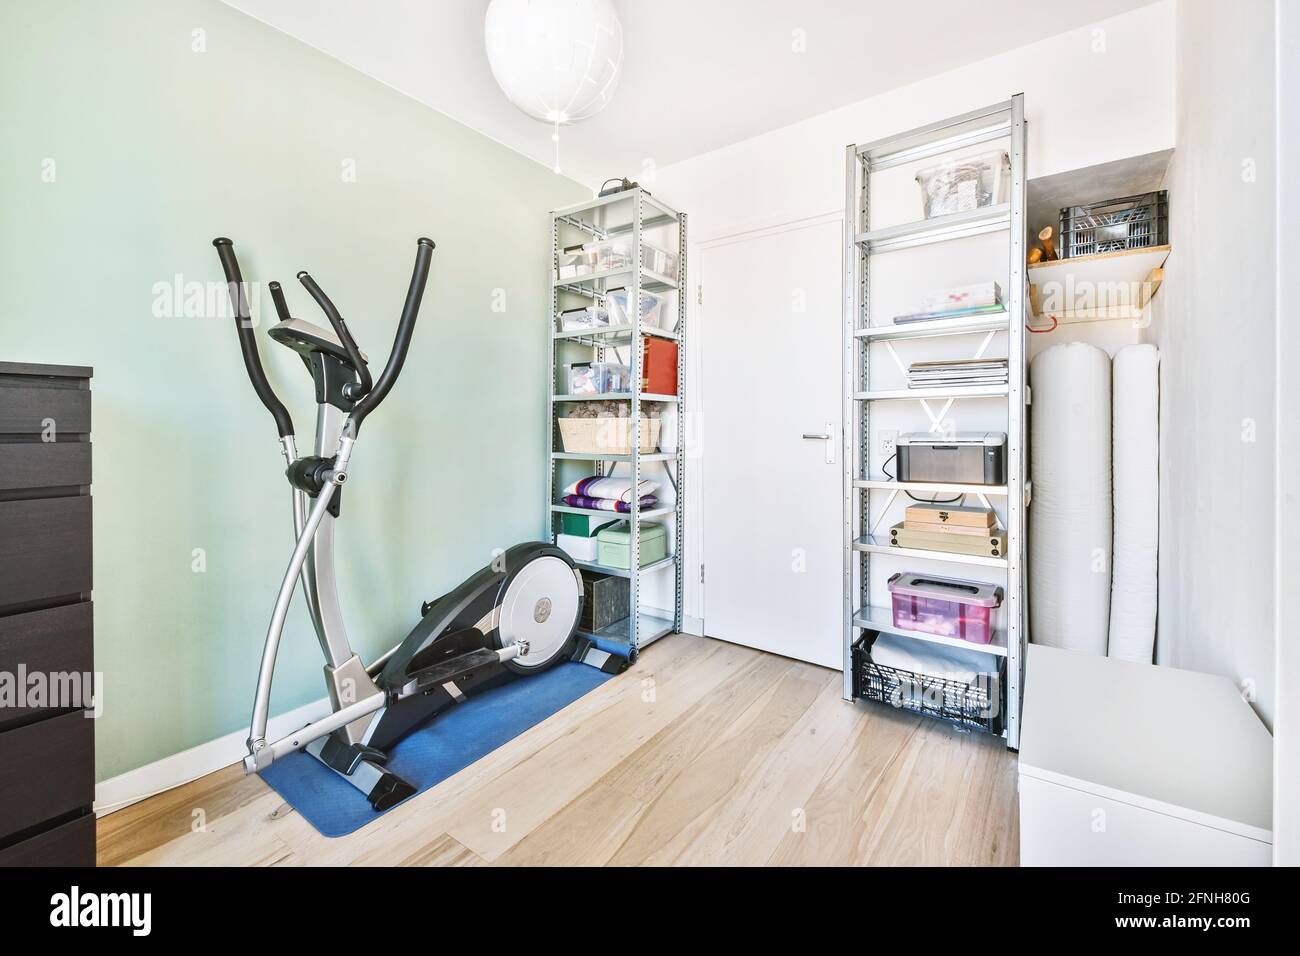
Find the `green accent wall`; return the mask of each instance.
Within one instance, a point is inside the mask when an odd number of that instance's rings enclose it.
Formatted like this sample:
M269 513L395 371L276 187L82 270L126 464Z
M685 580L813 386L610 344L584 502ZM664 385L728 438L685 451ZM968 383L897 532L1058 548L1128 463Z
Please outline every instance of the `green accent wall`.
M259 343L273 384L294 415L301 448L310 448L315 417L310 378L295 355L264 336L273 309L264 283L276 278L286 286L294 315L327 324L293 276L307 268L337 304L377 371L387 357L420 235L437 241L432 276L403 378L366 425L354 456L337 537L342 604L353 644L366 659L400 639L417 622L419 606L491 559L491 551L542 533L549 243L546 210L590 196L590 191L215 0L43 0L0 7L0 360L93 365L96 667L104 673L104 712L97 724L98 777L103 780L247 726L267 620L292 546L290 504L275 427L245 377L224 293L212 237L233 238L246 279L259 284ZM297 594L277 671L274 714L324 696L321 652Z

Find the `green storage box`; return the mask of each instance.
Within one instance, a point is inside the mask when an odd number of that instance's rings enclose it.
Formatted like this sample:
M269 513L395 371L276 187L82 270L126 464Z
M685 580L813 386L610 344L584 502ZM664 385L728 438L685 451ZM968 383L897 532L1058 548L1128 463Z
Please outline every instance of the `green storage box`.
M607 512L601 512L589 515L568 513L561 513L561 526L559 530L565 534L587 537L595 536L600 529L616 523L616 519Z
M607 567L630 569L630 522L621 522L613 526L600 530L597 535L598 551L598 563ZM668 557L667 531L663 524L651 522L642 522L640 536L640 564L643 567Z

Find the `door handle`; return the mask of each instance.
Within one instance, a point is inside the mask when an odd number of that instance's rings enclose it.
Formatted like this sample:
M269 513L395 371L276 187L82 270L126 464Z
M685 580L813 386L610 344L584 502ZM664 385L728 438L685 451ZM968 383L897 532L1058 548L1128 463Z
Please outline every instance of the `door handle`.
M825 462L832 465L835 461L835 454L834 450L835 442L835 428L834 423L828 421L825 425L825 431L822 433L802 433L802 439L807 440L819 440L825 442Z

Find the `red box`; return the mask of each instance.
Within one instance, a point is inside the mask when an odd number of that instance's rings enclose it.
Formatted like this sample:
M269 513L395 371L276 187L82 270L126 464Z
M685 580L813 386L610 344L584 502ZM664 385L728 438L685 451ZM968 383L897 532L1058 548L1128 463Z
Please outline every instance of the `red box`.
M643 392L666 395L677 395L677 379L678 347L676 342L647 336L644 340L642 387Z

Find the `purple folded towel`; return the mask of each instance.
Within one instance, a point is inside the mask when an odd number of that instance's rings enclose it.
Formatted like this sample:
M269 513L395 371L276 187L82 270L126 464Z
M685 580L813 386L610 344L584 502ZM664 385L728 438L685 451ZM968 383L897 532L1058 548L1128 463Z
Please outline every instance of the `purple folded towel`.
M564 496L563 501L567 506L599 511L608 511L620 513L630 513L632 509L631 503L616 499L596 498L573 494ZM646 495L641 497L639 504L641 509L645 509L655 506L658 500L655 495Z

